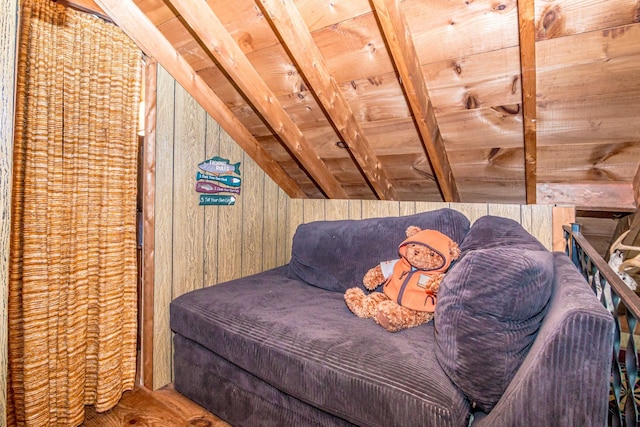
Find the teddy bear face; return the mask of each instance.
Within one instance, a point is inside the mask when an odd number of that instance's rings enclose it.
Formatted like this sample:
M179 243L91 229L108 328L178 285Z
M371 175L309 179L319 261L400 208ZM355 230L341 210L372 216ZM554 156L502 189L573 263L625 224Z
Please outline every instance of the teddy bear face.
M443 266L445 262L444 258L436 251L422 244L414 243L410 243L406 245L405 259L415 268L426 270L431 270L439 268Z

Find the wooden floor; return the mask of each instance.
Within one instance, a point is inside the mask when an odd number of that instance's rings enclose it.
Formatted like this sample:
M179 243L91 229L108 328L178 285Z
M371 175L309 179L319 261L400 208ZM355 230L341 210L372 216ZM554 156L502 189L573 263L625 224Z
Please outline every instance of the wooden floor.
M81 426L90 427L121 427L134 425L138 427L230 427L230 425L216 417L195 403L176 392L170 385L153 392L143 388L125 393L117 406L111 410L101 414L96 413L92 407L86 407L85 423Z

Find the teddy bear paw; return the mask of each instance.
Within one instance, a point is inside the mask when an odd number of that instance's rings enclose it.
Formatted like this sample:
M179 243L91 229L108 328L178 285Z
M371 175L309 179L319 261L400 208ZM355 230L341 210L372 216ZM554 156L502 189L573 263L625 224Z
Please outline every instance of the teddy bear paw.
M405 308L390 300L379 304L377 312L373 320L389 332L396 332L411 327L418 326L427 322L433 318L433 313L417 311Z
M374 318L375 322L377 323L389 332L395 332L402 329L403 319L401 307L392 301L387 301L389 302L379 304L377 312Z
M374 292L367 295L362 289L355 287L347 290L344 295L345 302L350 310L357 316L363 318L371 318L376 314L378 310L377 308L380 303L389 299L384 293L378 292Z
M366 297L362 289L358 288L351 288L346 290L344 297L347 306L352 313L359 317L366 318L371 317L368 316L364 307L364 301Z

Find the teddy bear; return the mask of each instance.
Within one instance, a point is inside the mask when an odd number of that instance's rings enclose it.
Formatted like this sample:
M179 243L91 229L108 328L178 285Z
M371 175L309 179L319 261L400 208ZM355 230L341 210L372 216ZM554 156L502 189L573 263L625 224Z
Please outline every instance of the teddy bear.
M383 262L367 271L363 278L363 286L370 291L374 291L378 286L383 285L383 291L366 294L358 287L347 289L344 298L349 309L357 316L363 318L371 318L389 332L396 332L406 328L418 326L433 319L438 290L445 273L455 259L459 259L460 251L458 244L439 231L427 229L423 230L416 226L409 226L406 230L406 238L398 247L399 259Z

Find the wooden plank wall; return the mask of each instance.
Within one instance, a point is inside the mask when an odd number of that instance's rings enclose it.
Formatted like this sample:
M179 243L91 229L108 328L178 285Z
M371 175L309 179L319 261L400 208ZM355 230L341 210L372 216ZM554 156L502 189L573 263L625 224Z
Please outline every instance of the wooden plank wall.
M168 307L171 300L188 291L258 272L286 263L286 255L282 241L286 228L285 215L289 198L273 182L205 112L191 97L163 68L159 67L157 81L156 167L155 197L154 356L154 389L171 382L172 349ZM240 195L234 206L199 206L199 196L194 190L197 164L216 155L229 159L232 163L241 162L242 183Z
M447 207L463 212L471 221L488 214L512 218L520 223L551 250L554 243L552 220L556 209L549 205L522 205L338 200L290 199L195 102L168 74L163 68L159 67L157 82L156 172L155 223L154 359L153 386L158 388L172 381L172 334L169 327L169 302L187 291L255 273L287 263L290 257L292 236L299 224L317 220L353 219L403 215ZM198 206L198 196L194 189L197 164L215 154L234 162L241 161L242 180L241 195L234 206ZM565 213L558 218L571 218Z
M7 351L7 310L8 268L11 210L11 190L12 174L15 84L16 45L18 30L18 5L17 0L6 0L0 3L0 206L0 334L0 426L6 426Z
M553 222L554 206L550 205L487 204L473 203L403 202L363 200L316 200L290 199L287 214L289 222L285 238L287 259L290 255L292 238L296 228L299 224L319 220L350 219L359 219L388 216L406 215L448 207L463 213L473 222L484 215L492 215L510 218L522 224L524 228L537 238L551 251L554 247ZM564 222L568 218L564 216L560 219Z

